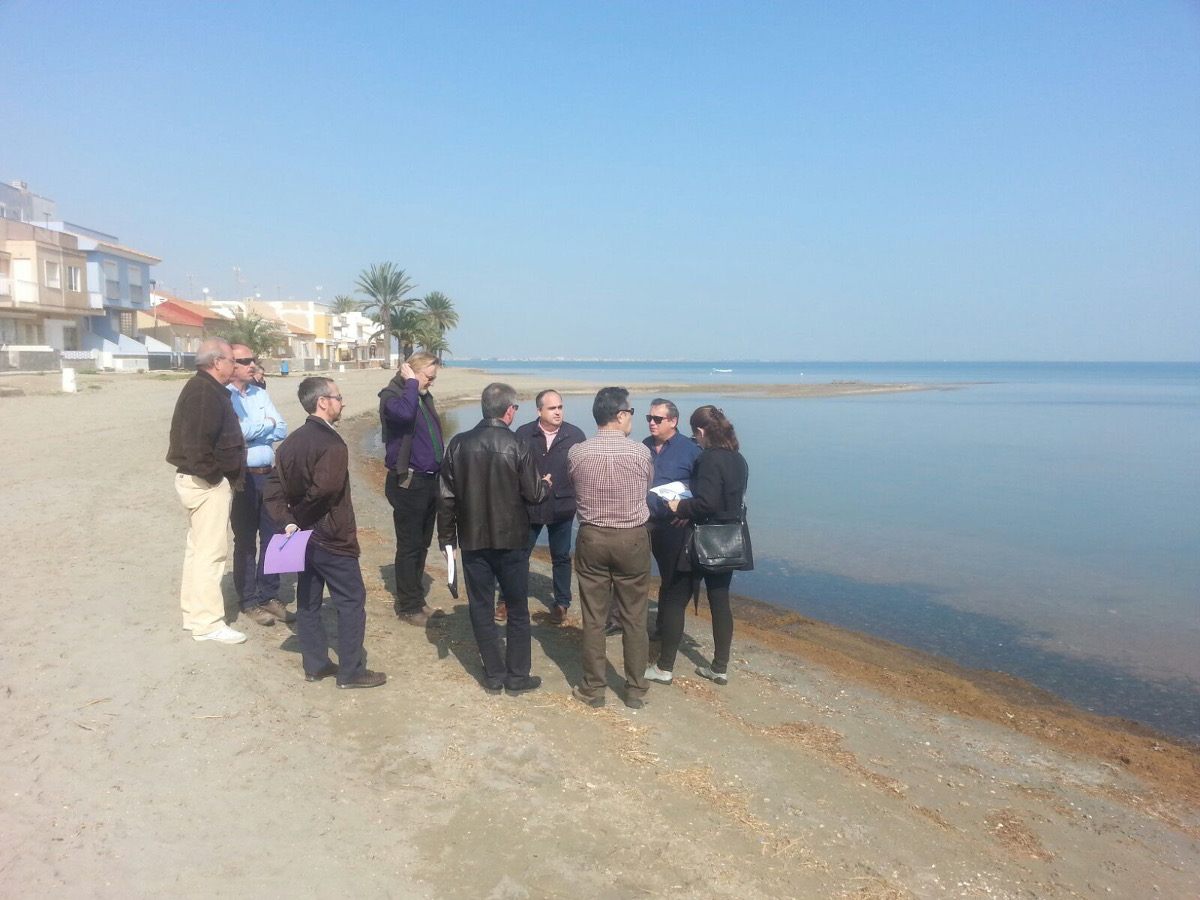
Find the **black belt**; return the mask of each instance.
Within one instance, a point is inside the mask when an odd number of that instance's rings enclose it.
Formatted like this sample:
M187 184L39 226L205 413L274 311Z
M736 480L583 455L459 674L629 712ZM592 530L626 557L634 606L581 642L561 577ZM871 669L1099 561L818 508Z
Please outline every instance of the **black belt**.
M247 467L246 471L249 474L257 474L255 475L269 474L272 470L273 466L265 466L263 467Z

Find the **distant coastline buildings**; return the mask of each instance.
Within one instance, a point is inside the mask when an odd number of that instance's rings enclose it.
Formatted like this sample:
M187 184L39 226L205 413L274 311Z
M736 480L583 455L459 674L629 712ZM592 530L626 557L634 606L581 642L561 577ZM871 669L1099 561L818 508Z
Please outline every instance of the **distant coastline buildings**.
M323 368L340 362L366 366L383 357L382 339L371 339L378 326L360 312L333 314L328 306L316 301L241 299L194 303L159 289L151 269L163 260L148 252L123 245L117 236L61 219L55 201L33 193L25 182L0 183L0 369L46 370L58 368L63 361L85 368L130 371L187 367L201 340L222 330L236 314L257 315L271 323L284 338L276 356L300 362L293 370Z

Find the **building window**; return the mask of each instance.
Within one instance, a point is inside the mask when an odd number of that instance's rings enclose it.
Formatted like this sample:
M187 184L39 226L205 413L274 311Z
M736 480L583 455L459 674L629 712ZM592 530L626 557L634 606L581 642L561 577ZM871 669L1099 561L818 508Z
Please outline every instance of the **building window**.
M80 267L70 265L67 269L67 282L68 290L74 292L79 292L82 290L81 283L82 285L81 271Z
M47 288L61 289L61 267L58 262L50 260L44 260L44 266L45 274L44 283Z
M127 275L131 302L140 303L144 301L142 274L140 267L134 266L127 266Z
M105 289L104 296L106 300L120 300L120 294L119 273L117 263L110 261L104 261L102 265L105 282Z
M122 311L120 314L120 330L121 334L132 337L136 336L135 317L135 313L131 311Z

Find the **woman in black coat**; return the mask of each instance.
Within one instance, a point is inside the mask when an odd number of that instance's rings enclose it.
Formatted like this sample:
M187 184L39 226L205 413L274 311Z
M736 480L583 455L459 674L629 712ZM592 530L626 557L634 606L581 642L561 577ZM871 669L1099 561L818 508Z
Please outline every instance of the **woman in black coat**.
M735 520L741 517L748 474L747 463L739 451L739 444L733 427L720 409L707 405L696 409L690 419L693 436L704 450L695 462L690 483L693 497L669 502L670 509L678 518L697 522ZM711 665L696 668L698 674L722 685L727 684L733 624L729 593L733 572L703 573L711 614L715 649ZM688 597L662 610L662 637L657 664L647 668L646 679L669 685L682 636ZM685 570L690 569L690 562L685 557L676 565Z

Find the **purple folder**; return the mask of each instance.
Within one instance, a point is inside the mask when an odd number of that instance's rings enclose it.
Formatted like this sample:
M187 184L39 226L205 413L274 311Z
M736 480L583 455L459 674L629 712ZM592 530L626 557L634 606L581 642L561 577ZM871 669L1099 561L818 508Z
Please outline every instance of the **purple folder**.
M271 538L266 552L263 570L265 574L293 573L303 571L305 567L306 548L313 530L295 532L291 535L277 534Z

